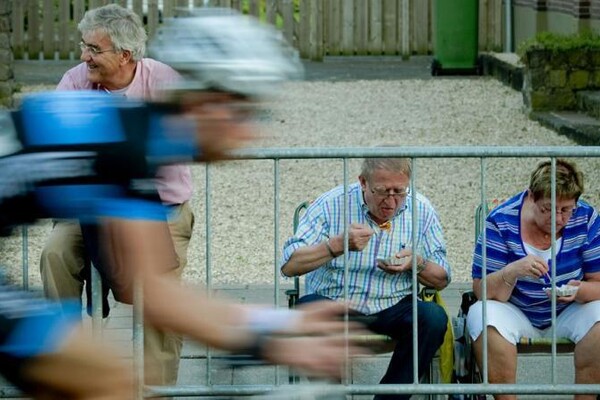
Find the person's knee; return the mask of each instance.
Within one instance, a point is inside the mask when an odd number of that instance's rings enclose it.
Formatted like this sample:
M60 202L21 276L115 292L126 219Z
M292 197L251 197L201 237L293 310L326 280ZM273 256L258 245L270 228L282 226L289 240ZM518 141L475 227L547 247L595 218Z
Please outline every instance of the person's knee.
M445 334L447 328L448 322L448 317L443 307L440 306L435 303L429 303L428 306L424 307L423 311L420 316L422 326L426 326L429 331L438 333L442 335Z
M62 247L53 245L51 246L46 246L42 251L40 259L40 272L44 275L56 275L57 273L62 275L65 272L75 277L79 276L84 266L84 259L70 248Z
M596 321L579 342L575 345L574 362L576 370L591 368L597 369L600 363L598 356L600 353L597 344L600 339L600 323Z
M597 333L600 329L600 301L595 300L584 304L574 303L568 306L564 312L557 318L557 335L563 336L568 338L575 343L594 337L593 342L599 338Z
M64 246L54 241L47 241L44 246L41 253L41 268L47 267L49 262L63 258Z
M83 259L83 249L66 241L49 240L43 247L40 258L40 269L42 273L55 271L57 269L69 271L73 274L78 274L83 267L84 260Z
M76 299L80 299L83 289L84 278L82 274L84 266L83 257L74 248L54 240L47 242L42 251L39 265L39 269L45 296L52 299L64 299L69 298Z

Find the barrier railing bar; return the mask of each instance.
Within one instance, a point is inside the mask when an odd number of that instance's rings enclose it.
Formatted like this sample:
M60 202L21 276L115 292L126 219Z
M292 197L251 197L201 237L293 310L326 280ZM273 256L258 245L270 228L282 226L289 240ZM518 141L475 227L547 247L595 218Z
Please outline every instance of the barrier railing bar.
M412 336L413 355L412 359L413 367L413 383L415 384L419 383L418 336L418 319L417 290L418 286L417 275L417 232L418 228L417 209L416 183L417 177L417 167L415 158L411 158L410 160L412 172L410 182L412 205L412 212L411 216L412 222L412 229L411 236L412 246L412 271L411 275L412 283Z
M22 286L25 291L29 290L29 275L28 252L28 226L23 224L22 229Z
M552 288L551 297L551 334L552 338L551 351L551 380L552 384L557 384L557 349L556 342L557 338L556 331L556 302L557 300L555 294L556 258L555 249L557 232L556 231L556 184L556 158L552 156L551 161L551 225L551 277L551 284Z
M279 307L279 300L280 274L278 262L280 257L279 242L279 220L280 206L279 189L280 185L279 164L279 159L275 159L274 162L274 225L274 272L273 270L274 278L274 303L275 307Z
M210 222L212 217L211 206L211 173L212 169L210 164L208 162L205 166L205 230L206 240L205 244L206 258L206 296L210 298L212 287L212 263L211 240L211 224ZM210 347L206 345L206 379L207 385L211 385L212 381L211 368L211 363L212 351Z
M280 259L279 252L279 223L280 205L279 192L280 180L279 159L274 159L274 200L273 198L274 206L274 271L273 269L274 277L274 304L275 308L279 308L280 273L279 274L278 260ZM277 364L274 369L276 385L280 385L280 369Z
M488 350L487 313L487 247L485 244L487 243L486 228L485 223L487 211L486 175L487 159L483 157L480 160L480 186L481 204L484 212L480 213L482 230L482 256L483 260L482 271L482 322L483 326L482 335L482 347L483 351L482 366L482 379L484 384L488 384ZM466 335L470 334L467 330Z
M154 386L146 387L145 397L149 398L170 396L178 397L233 396L250 396L266 394L273 392L287 390L290 397L296 392L300 392L305 388L316 393L320 391L329 392L336 390L340 393L357 395L378 394L491 394L528 394L549 395L572 394L596 394L600 392L600 384L560 384L556 385L532 384L402 384L372 385L319 385L315 384L310 386L304 385L238 385L188 386L166 387ZM0 387L0 395L4 397L17 398L29 398L14 387Z
M262 148L242 149L229 153L237 159L270 159L277 158L281 159L344 158L398 157L419 158L477 158L484 157L488 158L541 157L545 158L552 157L600 157L600 146L547 146L527 147L505 146L429 146L425 147L392 147L354 148Z
M92 287L91 291L92 299L92 332L94 338L102 338L102 320L103 312L102 307L103 301L102 286L102 282L100 274L94 265L90 262L91 283Z
M344 262L344 277L343 298L347 305L349 298L348 287L347 283L349 278L349 261L348 257L349 253L349 230L350 208L348 191L349 181L349 177L348 158L343 158L343 175L344 193L343 212L344 218L343 222L344 232L344 252L343 256ZM349 384L349 378L351 371L351 367L349 349L349 343L347 339L349 335L348 323L345 323L344 334L346 339L344 368L345 374L344 379L344 383ZM349 317L347 312L344 317L345 321L348 322Z
M520 394L554 395L563 394L596 394L600 392L600 384L560 384L556 385L540 384L408 384L340 385L269 385L217 385L209 386L147 387L146 398L166 396L178 397L189 396L251 396L288 390L289 397L293 399L293 393L302 391L302 387L317 393L321 390L325 392L337 391L341 393L357 395L376 394Z
M144 398L144 373L144 332L143 328L144 324L143 306L143 285L141 279L135 279L133 288L134 292L133 311L133 363L135 382L134 397L136 400L140 400Z

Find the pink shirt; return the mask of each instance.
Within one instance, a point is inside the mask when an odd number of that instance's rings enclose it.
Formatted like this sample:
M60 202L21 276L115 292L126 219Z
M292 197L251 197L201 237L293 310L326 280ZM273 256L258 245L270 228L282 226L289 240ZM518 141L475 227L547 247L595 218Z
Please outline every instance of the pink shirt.
M145 58L137 62L134 78L123 94L127 97L142 99L152 99L158 94L158 90L164 85L179 79L177 72L167 65L152 59ZM189 200L192 195L192 187L191 172L188 166L180 165L164 166L158 171L156 179L157 187L160 196L164 204L179 204ZM90 82L87 78L87 63L81 63L66 72L57 86L57 90L101 90L101 86Z

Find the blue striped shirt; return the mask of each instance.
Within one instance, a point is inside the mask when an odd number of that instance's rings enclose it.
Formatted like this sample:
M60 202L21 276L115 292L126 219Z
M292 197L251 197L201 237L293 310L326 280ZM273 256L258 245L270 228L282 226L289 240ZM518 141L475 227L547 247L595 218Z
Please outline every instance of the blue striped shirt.
M372 314L393 306L406 296L412 293L412 276L408 273L391 275L377 267L377 258L387 258L404 248L412 248L412 195L408 196L404 204L391 220L391 227L388 231L382 229L370 218L359 182L348 186L349 224L356 223L368 225L375 232L363 251L349 251L348 299L354 308L366 314ZM302 217L295 235L286 241L283 252L282 267L289 260L295 250L301 247L315 245L337 235L343 235L344 225L344 186L339 186L324 194L311 204ZM417 238L416 251L425 258L443 267L447 273L449 282L451 273L446 257L445 243L441 226L438 216L428 199L417 193ZM339 256L306 275L306 294L315 293L333 299L343 299L344 287L344 256Z
M600 272L600 222L596 210L583 200L579 200L576 210L562 231L562 245L556 249L556 287L565 284L570 280L582 280L585 273ZM490 274L527 255L520 233L520 225L522 205L527 195L526 191L511 198L491 211L486 220L486 230L487 274ZM551 325L551 300L542 289L551 285L532 278L518 278L509 301L521 309L535 327L543 329ZM482 275L483 260L482 255L482 234L480 236L475 247L471 277L480 279ZM556 302L557 316L569 305Z

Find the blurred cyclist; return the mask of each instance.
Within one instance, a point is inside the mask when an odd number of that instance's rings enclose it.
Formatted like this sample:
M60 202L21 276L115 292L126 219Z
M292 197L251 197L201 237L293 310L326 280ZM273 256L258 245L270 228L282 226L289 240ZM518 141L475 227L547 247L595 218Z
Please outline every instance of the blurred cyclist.
M44 217L77 218L81 221L88 251L101 273L110 283L117 300L131 303L134 282L143 287L145 318L156 327L182 334L213 347L254 355L274 363L288 364L314 376L339 377L346 352L344 339L339 335L345 327L338 317L346 308L339 304L316 304L297 312L236 305L182 286L166 272L178 265L166 222L166 212L157 195L153 182L156 168L165 164L189 161L209 161L227 158L230 150L242 145L254 135L247 120L260 99L272 93L274 85L301 73L300 64L277 32L248 17L226 10L204 9L190 17L166 21L149 48L154 58L171 64L185 79L178 84L165 89L162 101L150 104L136 103L97 92L55 92L39 94L24 99L22 107L10 120L5 118L0 143L0 227L5 228ZM10 359L12 364L1 363L0 369L28 392L46 398L130 398L130 375L117 367L117 377L102 373L107 361L95 363L104 354L73 339L74 323L50 305L42 305L43 316L27 304L43 304L16 291L12 309L0 308L0 354ZM103 391L92 390L81 384L87 380L94 382L101 378ZM34 336L22 335L36 327ZM351 346L350 353L359 351Z

